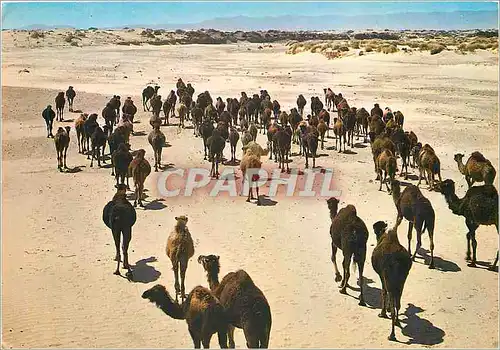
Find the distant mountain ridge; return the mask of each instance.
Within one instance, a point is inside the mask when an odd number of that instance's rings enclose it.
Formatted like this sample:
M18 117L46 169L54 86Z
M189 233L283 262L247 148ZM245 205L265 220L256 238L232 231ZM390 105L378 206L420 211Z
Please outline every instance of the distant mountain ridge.
M449 30L484 29L498 28L498 11L458 11L454 12L413 12L376 15L331 15L309 16L293 15L257 17L240 16L215 18L196 23L137 24L133 24L116 27L109 27L100 29L139 28L166 29L170 30L181 29L185 30L210 29L225 31L235 31L239 30L246 31L273 30L295 31L302 30L309 31L382 29L399 30L408 29L412 30L425 29ZM59 28L75 28L69 25L38 25L34 24L18 29L41 29L45 30Z

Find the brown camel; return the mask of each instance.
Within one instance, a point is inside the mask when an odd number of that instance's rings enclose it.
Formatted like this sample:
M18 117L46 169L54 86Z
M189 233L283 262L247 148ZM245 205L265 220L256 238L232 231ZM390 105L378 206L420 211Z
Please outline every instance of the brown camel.
M235 126L232 126L230 129L229 136L231 155L231 162L236 162L236 147L240 137L238 131L237 131Z
M210 288L216 297L224 307L228 323L230 324L228 332L229 348L235 348L234 335L234 327L239 328L243 330L248 348L268 348L272 322L271 311L268 302L263 293L255 284L247 272L243 270L238 270L227 274L220 283L218 277L220 270L219 256L211 255L206 256L200 255L197 260L203 267L207 274L207 278Z
M56 121L64 121L63 118L65 102L66 102L64 94L64 92L59 92L55 99L56 111Z
M394 181L397 170L397 162L396 158L390 150L384 149L377 158L377 162L378 176L380 179L380 184L379 191L383 190L382 189L382 184L385 182L387 190L390 195L391 191L387 182L387 176L389 176L389 180L390 182Z
M134 207L136 207L138 202L140 207L144 207L142 200L145 180L151 171L151 167L148 161L144 158L146 153L144 149L138 149L136 157L132 161L129 166L129 176L133 178L135 187L135 194Z
M334 118L334 121L333 130L336 137L335 144L335 149L338 149L340 154L342 151L342 139L344 143L344 150L345 152L346 134L346 129L344 125L344 124L340 118ZM337 142L339 142L339 147L337 147Z
M328 129L328 127L324 120L325 119L320 119L318 124L317 129L319 133L321 141L321 148L323 151L324 147L324 140L326 132Z
M397 226L386 232L387 224L381 220L372 225L377 239L377 244L372 253L372 266L379 276L381 280L382 288L382 309L378 317L387 318L386 309L388 308L391 312L392 325L391 332L388 339L392 341L396 341L395 330L396 325L400 327L399 316L399 312L401 304L401 298L406 280L412 265L411 256L399 242L397 234Z
M464 166L463 161L464 154L459 153L454 155L454 159L457 163L460 172L464 175L467 182L469 188L476 182L483 182L483 181L487 184L492 185L494 180L496 176L496 171L490 161L485 158L481 153L476 151L471 154L471 155Z
M179 128L185 128L184 121L185 118L187 114L187 106L182 103L180 103L178 107L177 111L179 118Z
M162 131L161 132L160 127L161 121L160 124L155 124L154 128L148 136L148 141L153 149L155 163L154 165L156 173L159 167L161 167L161 159L163 147L164 147L166 142L166 138Z
M419 186L422 179L423 174L426 182L429 186L429 189L434 189L435 178L435 174L437 174L441 183L442 180L440 170L440 161L432 147L428 144L425 144L420 151L418 160L419 172L419 180L417 186Z
M330 212L331 223L330 230L332 253L331 259L334 266L336 283L342 280L340 287L340 294L347 294L346 290L350 274L351 257L357 266L358 264L360 293L359 302L359 306L365 306L363 291L363 272L366 255L366 245L368 238L368 231L366 226L362 219L357 216L356 208L352 205L348 205L337 212L338 208L339 200L333 197L326 201ZM339 272L336 261L336 255L337 249L342 250L344 258L343 261L343 280Z
M456 215L465 217L468 230L467 235L467 249L466 260L470 261L468 266L472 267L476 267L476 254L477 242L475 236L477 228L481 225L495 225L498 234L498 193L494 186L488 185L470 187L463 198L459 198L455 193L455 185L452 179L448 179L437 185L438 190L443 194L450 210ZM498 250L493 264L488 268L495 271L498 260ZM471 241L472 243L472 261L471 258Z
M344 115L342 119L342 121L344 124L346 132L347 140L347 145L351 147L352 149L354 146L354 135L356 127L356 114L357 110L356 107L351 107Z
M360 132L362 133L364 137L363 141L367 143L368 129L368 121L370 116L368 112L367 112L365 108L360 108L356 113L356 123L357 135L357 139L359 139Z
M128 270L126 277L132 280L132 271L129 264L128 257L128 249L132 235L132 227L136 221L136 214L135 210L126 198L126 186L122 184L116 185L117 191L112 200L106 204L103 210L103 220L106 226L111 229L115 245L116 252L115 261L117 261L117 267L114 273L116 275L120 275L119 269L121 260L120 253L120 239L123 234L123 243L122 247L123 255L123 268Z
M78 152L82 154L86 151L85 146L85 141L84 143L85 135L84 124L88 116L87 114L82 114L76 119L75 124L75 128L77 136L77 139L79 150Z
M434 269L434 258L433 254L434 248L434 241L435 213L430 201L423 195L417 186L409 184L401 194L400 181L394 180L391 184L392 195L397 211L397 227L405 217L409 222L408 233L408 253L411 254L411 244L413 225L417 234L417 244L412 259L414 260L418 251L421 246L421 237L426 228L429 234L430 244L431 260L429 265L429 269Z
M241 161L240 166L243 176L243 180L242 187L245 180L249 183L249 189L248 196L246 201L248 202L252 199L254 199L253 194L252 186L253 182L258 181L259 176L257 172L261 167L262 163L260 159L260 155L253 154L251 149L247 149L244 154ZM259 194L259 186L256 186L257 206L261 205ZM250 170L251 178L247 178L247 170Z
M70 130L71 130L70 126L66 126L65 128L59 127L54 139L57 154L58 168L61 173L63 169L67 169L66 160L66 156L70 141Z
M189 259L194 255L194 244L191 235L187 226L188 218L184 215L179 217L175 217L176 223L174 229L170 234L167 241L166 253L172 263L174 273L175 283L174 285L176 293L176 300L178 300L178 295L180 294L182 300L184 300L185 294L185 277ZM181 280L179 285L179 268L180 270L180 276Z
M378 156L386 149L390 151L394 155L396 151L395 144L390 140L391 139L383 134L375 137L373 132L369 132L370 140L375 139L371 143L372 154L375 167L375 171L377 175L377 181L379 178L378 173L377 162Z
M190 292L185 301L180 305L172 299L169 293L163 285L158 284L142 293L142 298L147 299L153 303L172 319L185 320L188 325L188 329L196 349L200 348L202 343L204 348L209 348L211 339L214 333L218 333L219 344L221 348L227 348L227 330L228 324L224 312L224 308L211 291L206 288L201 286L197 286Z

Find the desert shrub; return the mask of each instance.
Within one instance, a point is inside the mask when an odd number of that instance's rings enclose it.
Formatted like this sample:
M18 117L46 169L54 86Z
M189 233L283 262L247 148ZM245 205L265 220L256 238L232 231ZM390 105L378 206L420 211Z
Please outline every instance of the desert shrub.
M70 45L73 46L78 46L78 43L76 42L71 42Z
M341 46L340 48L339 46L339 50L342 52L346 52L349 51L349 47L345 46Z
M367 46L366 48L365 46L365 51L368 52L372 52L373 51L373 47L371 46Z
M71 43L74 38L75 37L71 34L67 35L69 36L66 36L64 40L66 41L64 42Z
M77 32L76 31L76 35L80 37L86 37L86 34L83 32L79 32L81 31Z
M395 46L390 44L386 44L381 46L378 48L378 51L383 53L385 54L394 53L398 51L398 48Z
M438 44L431 46L430 53L432 55L437 54L441 52L446 49L446 47L442 45Z
M359 51L358 55L361 56L365 55L364 54L364 51Z
M88 30L95 31L97 31L99 29L95 27L89 27Z
M357 49L361 48L360 47L359 41L353 41L352 44L352 48Z
M153 33L155 35L160 35L164 32L161 30L154 30Z
M43 32L40 32L36 31L32 33L31 33L30 37L34 39L44 38L44 36Z
M422 42L424 43L420 43L419 47L420 51L426 51L430 50L429 45L427 42Z
M322 49L323 48L323 44L317 44L313 46L312 46L310 50L312 53L316 53L317 51Z

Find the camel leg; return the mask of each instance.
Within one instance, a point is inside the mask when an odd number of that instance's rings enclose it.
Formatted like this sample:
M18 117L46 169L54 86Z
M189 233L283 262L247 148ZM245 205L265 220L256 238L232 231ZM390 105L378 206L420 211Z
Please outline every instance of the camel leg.
M227 341L228 335L227 330L228 332L227 328L223 328L222 330L218 331L218 340L220 348L228 348Z
M472 260L471 264L468 265L470 266L475 266L477 258L476 256L477 242L475 236L476 233L475 230L471 232L472 250Z
M382 287L381 294L381 311L378 316L381 318L387 318L386 307L386 303L387 293L385 284L383 278L381 278Z
M201 348L201 341L200 337L196 331L190 326L188 326L188 329L194 344L194 348L197 349Z
M379 191L382 191L382 187L384 180L385 182L385 177L386 176L382 177L382 172L379 168L379 170L377 170L378 177L380 181Z
M138 202L140 207L144 207L143 203L142 202L144 186L144 180L139 184L138 197Z
M128 250L131 239L131 227L129 227L123 229L123 243L122 248L124 260L123 258L123 268L128 270L130 274L131 270L128 259Z
M256 190L257 202L257 206L261 206L261 203L259 193L259 186L256 186Z
M135 196L134 203L134 207L137 207L138 197L139 195L138 184L135 184L134 192Z
M66 161L67 151L68 147L65 147L64 152L64 168L67 169Z
M421 228L419 228L418 224L415 225L417 236L417 241L414 253L412 257L412 261L416 261L415 260L417 253L421 247L421 234L422 236Z
M332 251L331 260L333 264L334 268L335 276L335 280L336 282L340 282L342 279L342 277L339 272L336 260L337 247L333 242L331 243Z
M429 228L427 228L429 236L430 241L430 245L431 259L429 266L429 269L434 269L434 257L433 253L434 249L434 242L433 238L434 234L433 230L429 230Z
M93 162L95 153L95 149L93 148L92 147L91 156L91 162L90 167L93 167Z
M358 305L361 306L366 306L365 300L364 299L363 280L364 259L364 257L363 256L362 262L360 258L360 260L358 264L359 279L359 283L360 291L359 301Z
M343 280L341 284L341 288L340 293L343 294L347 294L346 290L348 283L348 282L350 275L350 271L349 271L352 254L351 252L344 252L343 267L344 276Z
M392 341L396 341L395 332L396 316L395 307L395 303L392 295L389 295L389 297L391 301L391 321L392 319L391 326L391 332L388 338L388 340Z
M413 222L411 221L409 221L408 233L407 238L408 236L408 252L411 256L411 242L412 238Z
M466 219L466 226L468 227L469 231L466 236L467 238L467 247L466 260L471 260L471 243L473 235L475 235L475 232L478 227L478 225L471 221ZM469 266L475 267L475 260L474 258Z
M185 297L185 280L186 272L188 265L188 260L184 261L184 259L180 260L180 274L181 282L180 286L181 300L184 301Z
M179 274L179 262L175 262L174 264L173 262L174 280L174 286L176 294L176 303L178 300L178 296L180 293Z
M235 327L231 325L229 325L228 328L228 338L229 348L235 349L234 333Z
M494 262L492 264L488 269L488 270L493 271L495 271L497 266L499 255L498 250L497 249L496 258L495 257Z
M206 331L202 331L202 340L203 348L208 349L210 348L210 342L212 335L211 333Z
M117 267L114 273L116 275L120 275L120 273L119 269L121 257L120 256L120 244L121 232L119 229L115 228L112 229L113 239L114 239L116 252L115 261L117 261Z

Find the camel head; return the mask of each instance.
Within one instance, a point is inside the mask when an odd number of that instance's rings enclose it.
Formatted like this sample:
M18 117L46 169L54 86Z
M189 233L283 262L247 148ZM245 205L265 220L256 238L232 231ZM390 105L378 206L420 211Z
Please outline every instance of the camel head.
M144 149L140 149L138 150L137 151L137 158L142 159L144 159L146 151Z
M126 195L127 187L126 185L122 184L119 184L115 185L115 187L117 190L116 194L121 194Z
M68 134L69 135L71 128L70 126L65 126L64 128Z
M182 216L176 217L175 218L176 222L177 220L177 226L186 226L186 225L188 221L188 217L183 215Z
M58 127L57 134L60 134L65 132L64 128L62 127Z
M462 162L462 160L464 156L464 154L458 153L454 155L454 160L457 162Z
M374 106L374 108L379 108L379 104L377 103L375 103Z
M339 201L337 198L333 197L332 197L327 200L326 201L331 214L337 214Z
M220 270L220 263L219 261L220 257L215 255L200 255L198 258L198 263L202 265L205 271L214 274L218 274Z
M157 86L154 87L155 93L157 93L160 88L161 87L157 85Z
M162 285L158 284L142 293L142 297L143 299L147 299L151 302L156 302L164 298L164 297L167 293L167 292L166 288Z
M328 89L327 88L323 88L324 94L326 94Z
M446 196L451 195L453 195L455 192L455 185L454 181L450 179L447 179L445 180L436 184L435 183L435 187L438 191L439 192Z
M386 222L382 221L377 221L377 222L373 224L373 229L378 241L386 231L387 227L388 226Z

